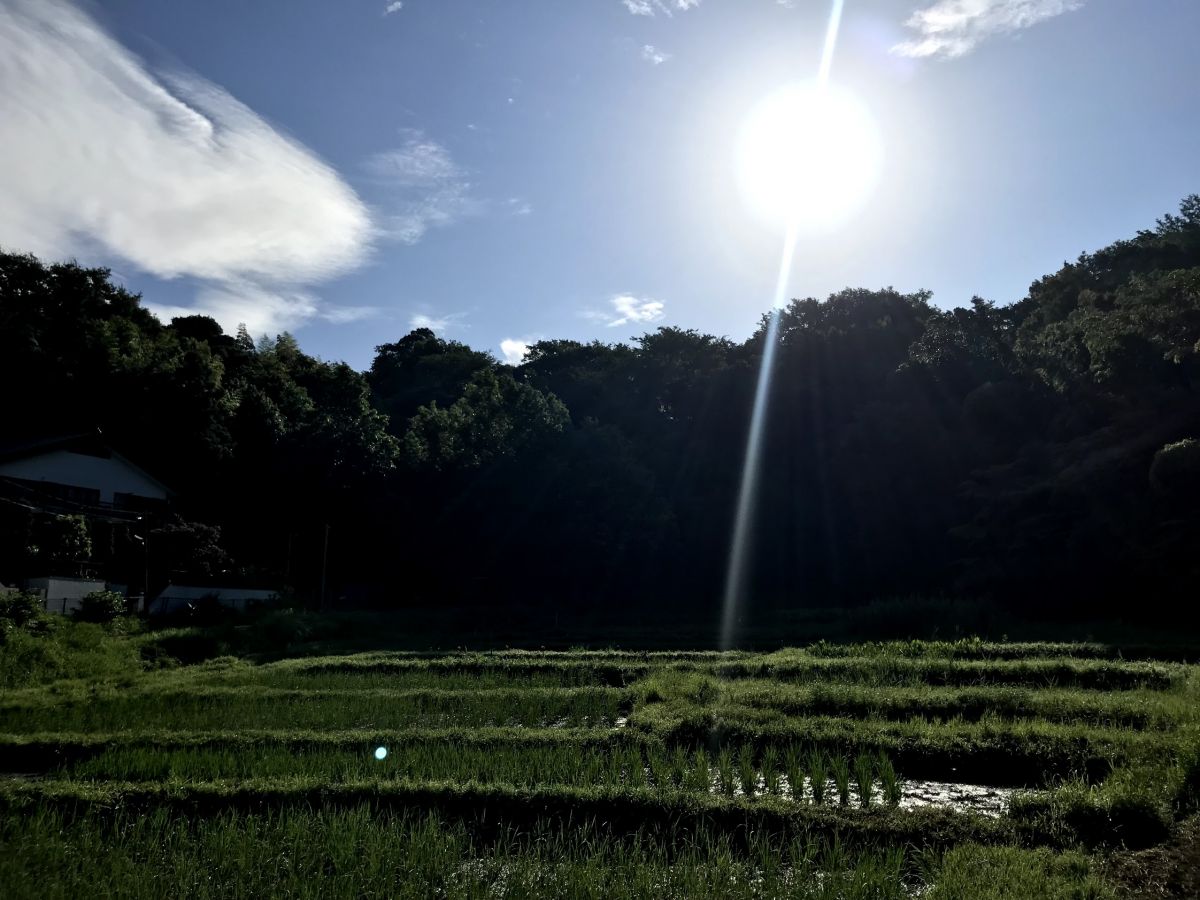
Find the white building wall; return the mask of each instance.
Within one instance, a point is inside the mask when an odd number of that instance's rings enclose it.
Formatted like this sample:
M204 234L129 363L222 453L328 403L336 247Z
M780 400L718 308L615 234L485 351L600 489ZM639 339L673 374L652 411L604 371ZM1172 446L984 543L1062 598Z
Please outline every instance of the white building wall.
M126 493L145 498L166 500L166 493L156 483L116 457L104 458L62 450L56 450L39 455L0 464L0 475L34 481L46 481L98 490L101 502L112 504L115 493Z
M55 577L30 578L26 582L26 589L41 593L44 601L44 607L49 613L71 613L79 609L84 596L90 593L106 589L106 582L91 580Z

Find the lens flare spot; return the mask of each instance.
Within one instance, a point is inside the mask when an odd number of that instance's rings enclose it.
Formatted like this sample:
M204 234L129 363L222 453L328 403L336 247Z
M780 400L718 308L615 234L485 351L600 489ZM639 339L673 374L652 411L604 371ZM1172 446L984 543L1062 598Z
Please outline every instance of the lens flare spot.
M388 751L386 747L380 746L375 749L374 754L375 759L381 761L385 759L388 755Z

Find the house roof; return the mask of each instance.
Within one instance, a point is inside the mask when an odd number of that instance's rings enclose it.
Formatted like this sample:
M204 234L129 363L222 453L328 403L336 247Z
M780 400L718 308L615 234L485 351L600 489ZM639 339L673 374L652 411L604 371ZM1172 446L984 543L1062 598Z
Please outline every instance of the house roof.
M31 457L55 450L64 449L96 455L106 456L112 449L104 443L102 433L96 431L32 437L0 443L0 462Z
M138 473L170 496L176 494L167 485L115 450L106 442L102 433L98 430L92 432L84 432L38 437L0 444L0 463L33 457L60 450L98 457L115 459Z

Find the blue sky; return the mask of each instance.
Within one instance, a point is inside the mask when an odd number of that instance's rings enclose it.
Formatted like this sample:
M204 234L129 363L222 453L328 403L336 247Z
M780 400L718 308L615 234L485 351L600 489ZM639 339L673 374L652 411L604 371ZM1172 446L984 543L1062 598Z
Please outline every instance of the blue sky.
M829 0L406 0L390 13L387 0L116 0L88 4L54 0L0 0L0 246L108 266L164 316L192 308L259 332L290 329L308 351L366 368L378 343L395 340L420 322L500 357L540 337L621 340L666 323L744 339L771 304L782 239L778 227L755 216L738 189L734 151L743 121L761 97L816 73L830 11ZM1145 227L1200 187L1199 4L1187 0L846 0L831 78L870 112L882 150L879 174L863 204L838 228L800 238L788 294L819 297L846 286L929 288L940 306L963 304L974 294L1008 303L1064 261Z

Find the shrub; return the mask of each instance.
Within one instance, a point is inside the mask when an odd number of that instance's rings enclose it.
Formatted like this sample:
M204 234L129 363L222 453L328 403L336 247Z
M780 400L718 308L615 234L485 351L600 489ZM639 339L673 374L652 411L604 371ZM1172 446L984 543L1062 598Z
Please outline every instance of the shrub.
M259 617L254 629L257 637L261 640L261 649L267 651L284 649L291 645L305 642L315 635L314 621L312 617L292 610L272 610L264 613Z
M849 614L850 624L854 634L879 639L901 640L952 636L985 635L999 631L1000 614L996 607L984 601L958 598L930 597L917 596L877 599L863 606L852 609Z
M112 627L68 620L60 616L46 616L42 621L45 627L37 634L25 629L15 629L5 637L0 657L0 688L18 688L47 683L64 678L85 678L93 682L108 679L126 678L143 671L135 642L122 635L114 635Z
M75 612L75 618L85 622L102 623L111 622L127 614L127 603L125 597L117 592L104 590L92 592L86 595L81 601L79 609Z
M36 593L20 591L7 591L0 593L0 634L16 629L32 630L46 619L42 600Z

